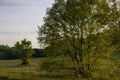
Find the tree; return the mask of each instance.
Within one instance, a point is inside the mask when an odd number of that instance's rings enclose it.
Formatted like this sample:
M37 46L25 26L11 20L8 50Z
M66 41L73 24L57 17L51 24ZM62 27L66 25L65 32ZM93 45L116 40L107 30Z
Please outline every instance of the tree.
M120 65L118 61L119 61L120 57L119 59L120 51L120 1L118 0L110 0L110 3L112 3L110 6L111 10L110 8L109 19L108 17L109 21L109 25L108 23L109 28L109 32L107 33L110 35L108 35L110 39L108 40L111 41L111 46L113 47L112 54L111 58L114 59L111 61L113 61L115 65L119 68L119 64ZM113 57L116 56L118 57Z
M43 51L43 49L39 49L35 48L33 49L34 51L33 58L37 58L44 57L46 56Z
M32 55L34 53L32 49L31 41L29 41L25 39L21 40L23 41L17 42L16 41L15 47L18 53L19 53L19 57L21 58L22 62L22 64L29 64L29 61L28 60Z
M10 47L7 45L0 45L0 59L7 59L5 60L10 59L18 59L18 55L15 53L15 49L11 47Z
M120 3L119 5L117 0L111 0L111 3L114 3L111 5L111 9L109 21L109 26L111 31L112 37L111 35L112 40L111 38L112 42L112 46L113 44L115 48L116 46L116 50L119 50L120 45L119 47L120 41ZM119 0L119 2L120 2L120 1Z
M111 8L106 0L55 0L55 2L52 7L53 8L48 9L47 14L48 15L44 18L44 22L43 26L39 27L38 37L38 41L48 46L47 49L53 52L58 54L58 53L63 51L68 52L69 56L70 56L74 66L74 70L77 78L78 74L79 75L82 77L88 77L92 75L92 71L94 71L95 66L97 62L97 60L106 54L110 52L109 51L108 45L109 47L111 43L106 41L106 34L104 34L104 30L105 31L108 29L110 12L111 12Z

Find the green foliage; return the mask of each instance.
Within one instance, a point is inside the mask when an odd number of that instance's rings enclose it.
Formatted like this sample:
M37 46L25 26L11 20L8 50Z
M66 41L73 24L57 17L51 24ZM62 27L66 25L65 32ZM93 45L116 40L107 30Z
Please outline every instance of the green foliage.
M3 60L7 60L18 59L19 58L19 54L17 54L17 52L15 48L14 47L10 47L5 45L0 45L0 59ZM35 48L33 49L34 53L34 54L31 55L35 58L44 57L45 57L45 55L43 51L43 49L39 49Z
M49 10L48 8L46 16L44 19L44 24L40 27L38 27L39 31L38 32L38 39L39 43L41 43L46 46L45 50L47 51L45 53L53 55L62 55L66 53L70 56L73 63L70 63L74 65L76 77L80 75L80 77L86 78L87 77L91 77L92 72L95 70L95 67L98 62L97 62L99 59L109 57L115 51L120 50L119 47L120 38L119 40L120 30L120 10L119 6L120 6L117 1L118 0L110 0L112 1L104 0L56 0L52 7Z
M34 50L33 48L34 52L33 56L32 54L33 58L37 58L44 57L46 56L43 50L45 49L40 49L34 48Z
M18 58L18 54L17 56L15 49L6 45L7 46L3 45L0 45L0 59L17 59Z
M61 61L59 59L55 59L51 58L53 59L47 59L42 62L38 65L40 65L40 70L42 70L48 72L57 72L55 71L60 72L65 66L65 64Z
M31 45L31 41L29 41L25 39L24 39L20 42L16 42L15 47L22 61L22 64L29 64L28 59L29 58L31 57L34 52Z

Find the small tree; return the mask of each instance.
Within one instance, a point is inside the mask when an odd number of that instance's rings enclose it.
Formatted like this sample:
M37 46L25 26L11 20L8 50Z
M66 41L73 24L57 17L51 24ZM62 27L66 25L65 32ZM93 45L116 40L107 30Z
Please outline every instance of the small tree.
M29 41L25 39L24 39L20 42L16 42L15 47L18 53L20 58L21 58L22 62L22 64L29 64L29 61L28 60L32 55L34 53L32 48L31 41Z

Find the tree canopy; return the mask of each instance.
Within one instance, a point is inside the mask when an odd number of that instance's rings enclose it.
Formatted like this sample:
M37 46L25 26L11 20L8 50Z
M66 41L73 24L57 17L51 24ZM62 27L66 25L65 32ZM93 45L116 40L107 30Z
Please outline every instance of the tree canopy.
M15 47L22 61L22 64L29 64L28 60L32 55L34 53L32 48L31 41L29 41L25 39L24 39L20 42L16 42Z
M67 52L71 58L73 62L75 72L76 76L80 75L82 77L89 77L94 69L98 59L104 56L111 54L115 49L120 48L118 47L117 47L120 40L119 38L120 34L119 27L120 29L120 5L119 5L117 0L55 0L55 2L52 6L52 7L47 9L46 17L44 17L44 23L42 26L38 27L39 31L38 32L38 39L39 43L46 45L46 47L45 49L52 54L52 53L59 54L63 54ZM118 43L116 44L116 46L114 42Z

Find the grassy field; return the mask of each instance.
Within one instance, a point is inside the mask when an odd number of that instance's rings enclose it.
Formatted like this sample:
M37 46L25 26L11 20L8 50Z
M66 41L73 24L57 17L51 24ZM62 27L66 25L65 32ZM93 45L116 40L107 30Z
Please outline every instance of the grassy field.
M32 59L30 60L30 64L28 65L21 65L21 61L19 60L0 60L0 80L76 80L73 78L71 78L64 75L68 75L64 73L65 74L61 73L47 72L40 69L39 65L43 60L44 62L44 58L34 58L36 59Z
M73 72L70 71L68 72L64 70L53 71L52 70L49 72L42 70L43 69L39 67L40 63L41 63L46 59L42 58L35 58L30 60L30 64L28 65L21 65L21 61L19 60L0 60L0 80L85 80L83 79L75 79L73 76ZM109 61L105 60L101 60L103 61L100 61L99 66L97 66L97 68L96 72L93 73L94 77L94 78L88 80L120 80L120 71L119 64L117 67L113 65L113 63ZM50 69L47 65L46 63L46 68ZM60 68L62 66L61 64Z

